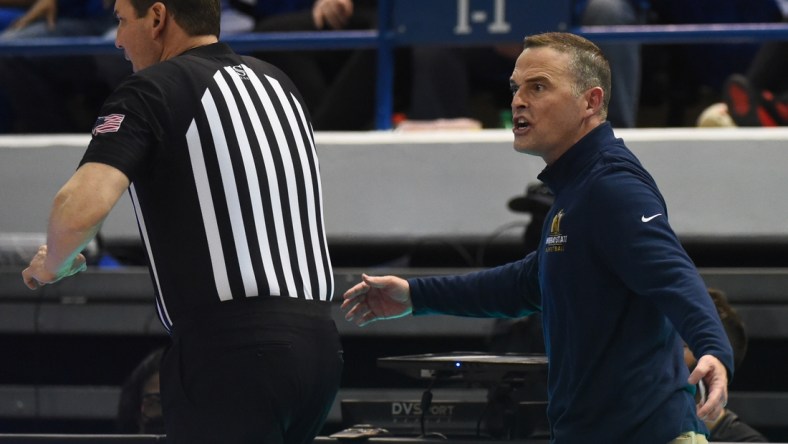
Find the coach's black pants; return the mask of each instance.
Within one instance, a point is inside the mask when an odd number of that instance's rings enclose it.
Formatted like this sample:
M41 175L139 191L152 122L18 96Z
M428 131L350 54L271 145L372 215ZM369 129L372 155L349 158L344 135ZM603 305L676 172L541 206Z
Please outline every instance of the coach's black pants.
M331 407L339 386L343 363L340 339L330 313L330 303L288 300L283 297L261 298L258 302L224 302L209 313L175 320L171 346L164 355L161 371L161 394L168 444L291 444L310 443L321 428Z

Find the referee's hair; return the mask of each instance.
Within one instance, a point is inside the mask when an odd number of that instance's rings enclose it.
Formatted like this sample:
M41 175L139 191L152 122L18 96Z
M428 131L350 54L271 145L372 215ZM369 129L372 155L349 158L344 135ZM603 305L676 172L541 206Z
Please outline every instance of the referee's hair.
M153 4L159 2L164 4L175 20L183 30L191 36L212 35L219 37L220 31L220 23L221 9L220 0L129 0L134 9L138 17L144 16Z

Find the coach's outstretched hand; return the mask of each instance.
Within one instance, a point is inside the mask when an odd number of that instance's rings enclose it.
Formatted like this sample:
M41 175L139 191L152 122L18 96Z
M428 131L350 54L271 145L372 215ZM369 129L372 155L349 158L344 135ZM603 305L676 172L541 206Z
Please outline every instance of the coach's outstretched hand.
M406 280L395 276L386 276L378 277L362 274L362 281L351 288L343 295L344 300L341 307L343 310L349 308L345 316L346 320L355 322L359 327L378 320L390 319L402 317L412 313L412 305L409 284Z

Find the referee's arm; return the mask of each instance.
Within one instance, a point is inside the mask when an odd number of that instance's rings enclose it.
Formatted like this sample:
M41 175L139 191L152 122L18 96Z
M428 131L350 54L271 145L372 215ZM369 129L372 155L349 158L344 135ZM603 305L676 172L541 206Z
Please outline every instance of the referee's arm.
M85 269L85 258L80 252L97 234L102 223L111 210L130 185L128 177L115 167L100 163L86 163L80 167L55 196L50 215L47 233L47 244L40 247L30 264L22 273L25 284L31 289L35 289L45 284L53 283L65 277L70 276Z

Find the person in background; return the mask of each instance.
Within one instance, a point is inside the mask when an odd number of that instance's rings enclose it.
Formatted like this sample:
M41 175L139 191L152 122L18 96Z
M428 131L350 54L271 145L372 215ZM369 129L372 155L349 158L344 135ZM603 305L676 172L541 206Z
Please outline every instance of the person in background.
M24 12L8 25L0 36L0 40L49 37L90 36L102 35L112 27L111 0L23 0L16 2L7 2L29 7Z
M220 38L230 35L247 33L252 31L254 27L254 20L250 17L239 10L228 0L222 0L221 3L222 8L221 13Z
M315 130L330 131L368 130L374 128L375 103L376 51L368 49L338 50L316 50L280 51L259 51L256 56L273 64L288 72L312 111ZM261 0L250 3L236 0L230 3L253 16L255 20L254 32L320 31L376 29L377 25L377 0L287 0L275 2Z
M610 62L611 74L614 81L612 85L608 118L614 128L633 128L637 126L638 113L642 74L641 51L641 45L636 42L610 43L605 42L597 44ZM650 0L578 0L575 7L581 26L601 26L634 25L645 23L647 14L650 9Z
M161 405L159 367L165 348L158 348L145 357L134 369L123 384L119 400L117 418L117 432L123 434L165 434Z
M733 350L734 368L738 369L746 354L748 345L746 329L739 315L729 303L725 293L717 289L709 288L708 292L717 310ZM710 432L710 441L715 442L769 442L762 434L744 422L730 409L726 408L715 418L706 419L705 423ZM684 353L684 359L691 372L697 364L697 360L691 350L685 344Z
M344 294L345 318L362 326L378 320L435 313L480 317L521 317L541 310L548 366L548 416L553 443L705 443L708 432L701 419L716 418L727 403L727 384L733 373L732 349L701 277L670 226L666 204L653 179L606 121L611 84L610 68L600 48L582 37L566 33L546 33L527 37L510 79L514 145L516 151L541 157L547 165L538 177L555 195L537 250L516 262L465 275L404 279L393 276L367 276ZM683 338L700 360L691 374L683 362ZM702 379L709 390L706 402L696 407L694 386Z
M408 120L423 121L472 118L478 121L480 126L494 127L500 124L497 116L489 117L483 115L484 107L476 98L487 93L496 104L503 98L502 86L508 81L512 62L520 55L519 45L499 45L494 47L472 47L458 48L414 47L412 53L412 85ZM611 102L607 119L616 128L636 127L641 73L640 45L636 43L599 44L609 60L614 80L610 98ZM611 25L632 25L644 22L648 6L648 0L576 0L572 7L572 23L581 26ZM452 71L452 76L446 76L445 71ZM495 108L495 104L486 106Z
M702 124L697 118L709 104L724 103L724 89L727 79L752 64L763 42L714 42L675 45L648 45L649 56L643 58L646 77L641 100L651 106L659 105L665 109L665 120L654 125L671 127L688 126L709 126L726 123L726 119L716 119L715 111L710 111L709 121ZM784 19L777 0L696 0L689 2L681 0L651 0L653 22L661 24L698 24L777 23Z
M788 126L788 42L783 40L766 41L761 45L745 73L734 72L726 79L722 91L722 101L714 103L700 113L697 127L763 127ZM783 23L788 23L788 0L777 0L783 19Z
M280 69L252 57L238 55L220 40L220 0L116 0L114 13L119 21L115 43L131 63L134 72L107 98L94 125L90 143L76 171L56 195L50 212L46 244L41 246L21 276L28 287L34 290L85 270L84 246L93 238L120 197L129 190L146 251L159 317L171 340L160 366L161 402L168 444L311 443L323 426L338 390L343 364L341 341L330 312L334 285L331 261L325 236L319 167L309 111L294 84Z
M723 91L723 98L729 114L737 126L773 127L778 126L788 126L788 41L770 41L763 44L756 55L752 63L745 74L733 74L726 81Z
M0 57L0 133L71 133L89 130L102 101L113 85L108 84L98 73L96 57L89 55L21 55ZM114 29L114 20L112 14L112 2L108 0L36 0L17 2L28 8L0 34L0 41L12 41L25 39L79 37L104 37Z

